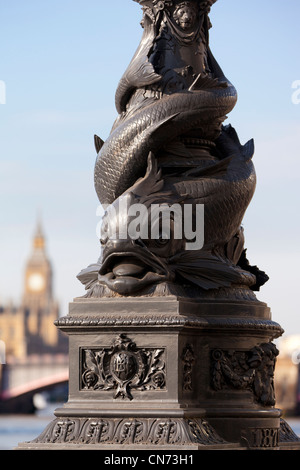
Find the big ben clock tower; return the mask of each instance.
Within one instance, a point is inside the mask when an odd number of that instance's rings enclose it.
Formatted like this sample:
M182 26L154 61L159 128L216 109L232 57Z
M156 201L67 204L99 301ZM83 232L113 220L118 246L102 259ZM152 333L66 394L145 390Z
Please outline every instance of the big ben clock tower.
M52 272L51 265L46 253L45 243L45 239L40 222L38 222L35 234L33 240L32 252L27 263L25 273L25 284L23 304L26 308L43 309L48 306L52 298Z
M4 342L6 347L7 356L23 360L27 356L34 355L34 356L46 354L47 356L59 354L67 354L68 350L68 338L53 324L59 317L59 306L53 295L52 284L53 273L51 264L47 254L44 234L40 222L38 222L33 236L31 252L25 267L22 302L19 306L12 305L0 306L0 340Z
M38 222L33 239L32 250L25 268L25 277L23 301L22 304L27 313L26 323L27 331L29 338L29 347L34 351L40 349L42 344L50 347L56 345L58 338L57 328L52 324L58 317L59 313L57 303L53 300L52 285L52 269L46 251L45 239L40 222Z

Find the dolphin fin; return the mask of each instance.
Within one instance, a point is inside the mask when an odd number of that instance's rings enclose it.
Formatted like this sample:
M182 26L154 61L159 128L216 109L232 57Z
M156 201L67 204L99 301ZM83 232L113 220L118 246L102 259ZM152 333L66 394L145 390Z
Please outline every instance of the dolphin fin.
M250 139L242 148L242 153L246 161L248 161L252 159L254 155L255 151L255 148L254 139Z
M230 125L223 126L221 134L217 141L217 144L221 150L222 153L231 154L236 154L237 152L243 157L246 162L252 159L254 155L255 149L254 139L249 140L245 145L241 145L239 138L235 129Z
M221 81L217 78L213 78L208 75L199 74L189 88L189 91L212 88L227 88L229 84L225 81Z
M104 144L104 142L101 138L96 135L94 135L94 142L97 153L98 154Z
M234 155L232 155L210 166L203 168L199 167L195 168L193 168L184 173L184 176L188 176L200 178L211 177L218 177L226 173L228 168L228 166L234 157Z

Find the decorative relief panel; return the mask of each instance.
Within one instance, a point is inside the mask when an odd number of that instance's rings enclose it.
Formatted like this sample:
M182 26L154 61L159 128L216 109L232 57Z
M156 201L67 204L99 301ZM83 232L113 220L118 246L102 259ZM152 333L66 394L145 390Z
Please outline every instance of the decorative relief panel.
M212 351L212 388L217 391L230 389L241 390L247 389L252 391L256 402L264 406L275 406L274 379L274 374L276 359L279 353L275 345L271 343L266 343L247 351L224 350L218 349Z
M92 445L107 444L143 444L160 446L171 445L175 444L180 445L195 443L203 445L208 445L224 444L225 442L215 431L208 422L201 419L162 418L116 419L110 418L106 419L96 418L56 418L34 442L40 443L71 444Z
M134 342L125 335L121 334L117 338L111 347L98 349L94 348L81 350L81 362L82 366L81 383L81 390L115 390L114 398L133 399L131 392L134 390L143 391L148 390L164 390L166 386L165 350L156 348L138 348Z
M192 374L195 361L195 356L194 351L192 346L188 344L185 348L182 355L183 367L183 391L192 391L193 389Z

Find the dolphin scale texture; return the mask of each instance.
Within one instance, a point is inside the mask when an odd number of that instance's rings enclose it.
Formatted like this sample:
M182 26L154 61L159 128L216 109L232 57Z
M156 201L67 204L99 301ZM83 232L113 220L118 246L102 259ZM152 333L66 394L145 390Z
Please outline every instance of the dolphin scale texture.
M206 1L136 0L143 6L142 25L144 32L136 53L120 81L116 93L116 106L118 116L106 141L95 135L97 155L94 174L95 189L101 204L107 209L103 220L101 241L102 251L98 262L83 270L78 277L87 289L87 297L99 296L164 295L170 293L199 296L233 287L243 296L257 290L268 280L268 276L247 261L242 222L255 191L256 177L253 161L254 140L242 145L235 130L229 125L224 127L224 122L237 103L237 91L224 74L209 48L209 30L211 26L208 14L215 0ZM118 236L121 224L132 222L132 217L123 208L143 204L146 208L143 233L149 233L148 228L152 204L162 204L171 208L176 203L181 214L186 214L187 204L191 207L194 218L200 204L204 207L204 240L202 246L194 250L187 249L188 241L184 234L179 240L171 230L169 238L153 239L142 235L138 237ZM174 213L170 219L174 226Z

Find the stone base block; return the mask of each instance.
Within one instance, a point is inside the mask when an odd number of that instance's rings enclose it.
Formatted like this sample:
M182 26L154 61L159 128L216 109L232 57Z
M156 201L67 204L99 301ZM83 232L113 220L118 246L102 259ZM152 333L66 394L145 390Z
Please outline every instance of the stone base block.
M283 333L281 327L272 321L269 308L258 300L214 299L184 299L171 296L158 298L76 299L70 306L70 314L57 322L57 326L68 334L70 367L69 398L65 405L55 411L56 418L39 437L30 443L20 444L19 449L129 449L218 450L235 449L276 450L286 448L300 449L300 440L281 418L281 411L276 409L273 379L278 352L272 341Z

